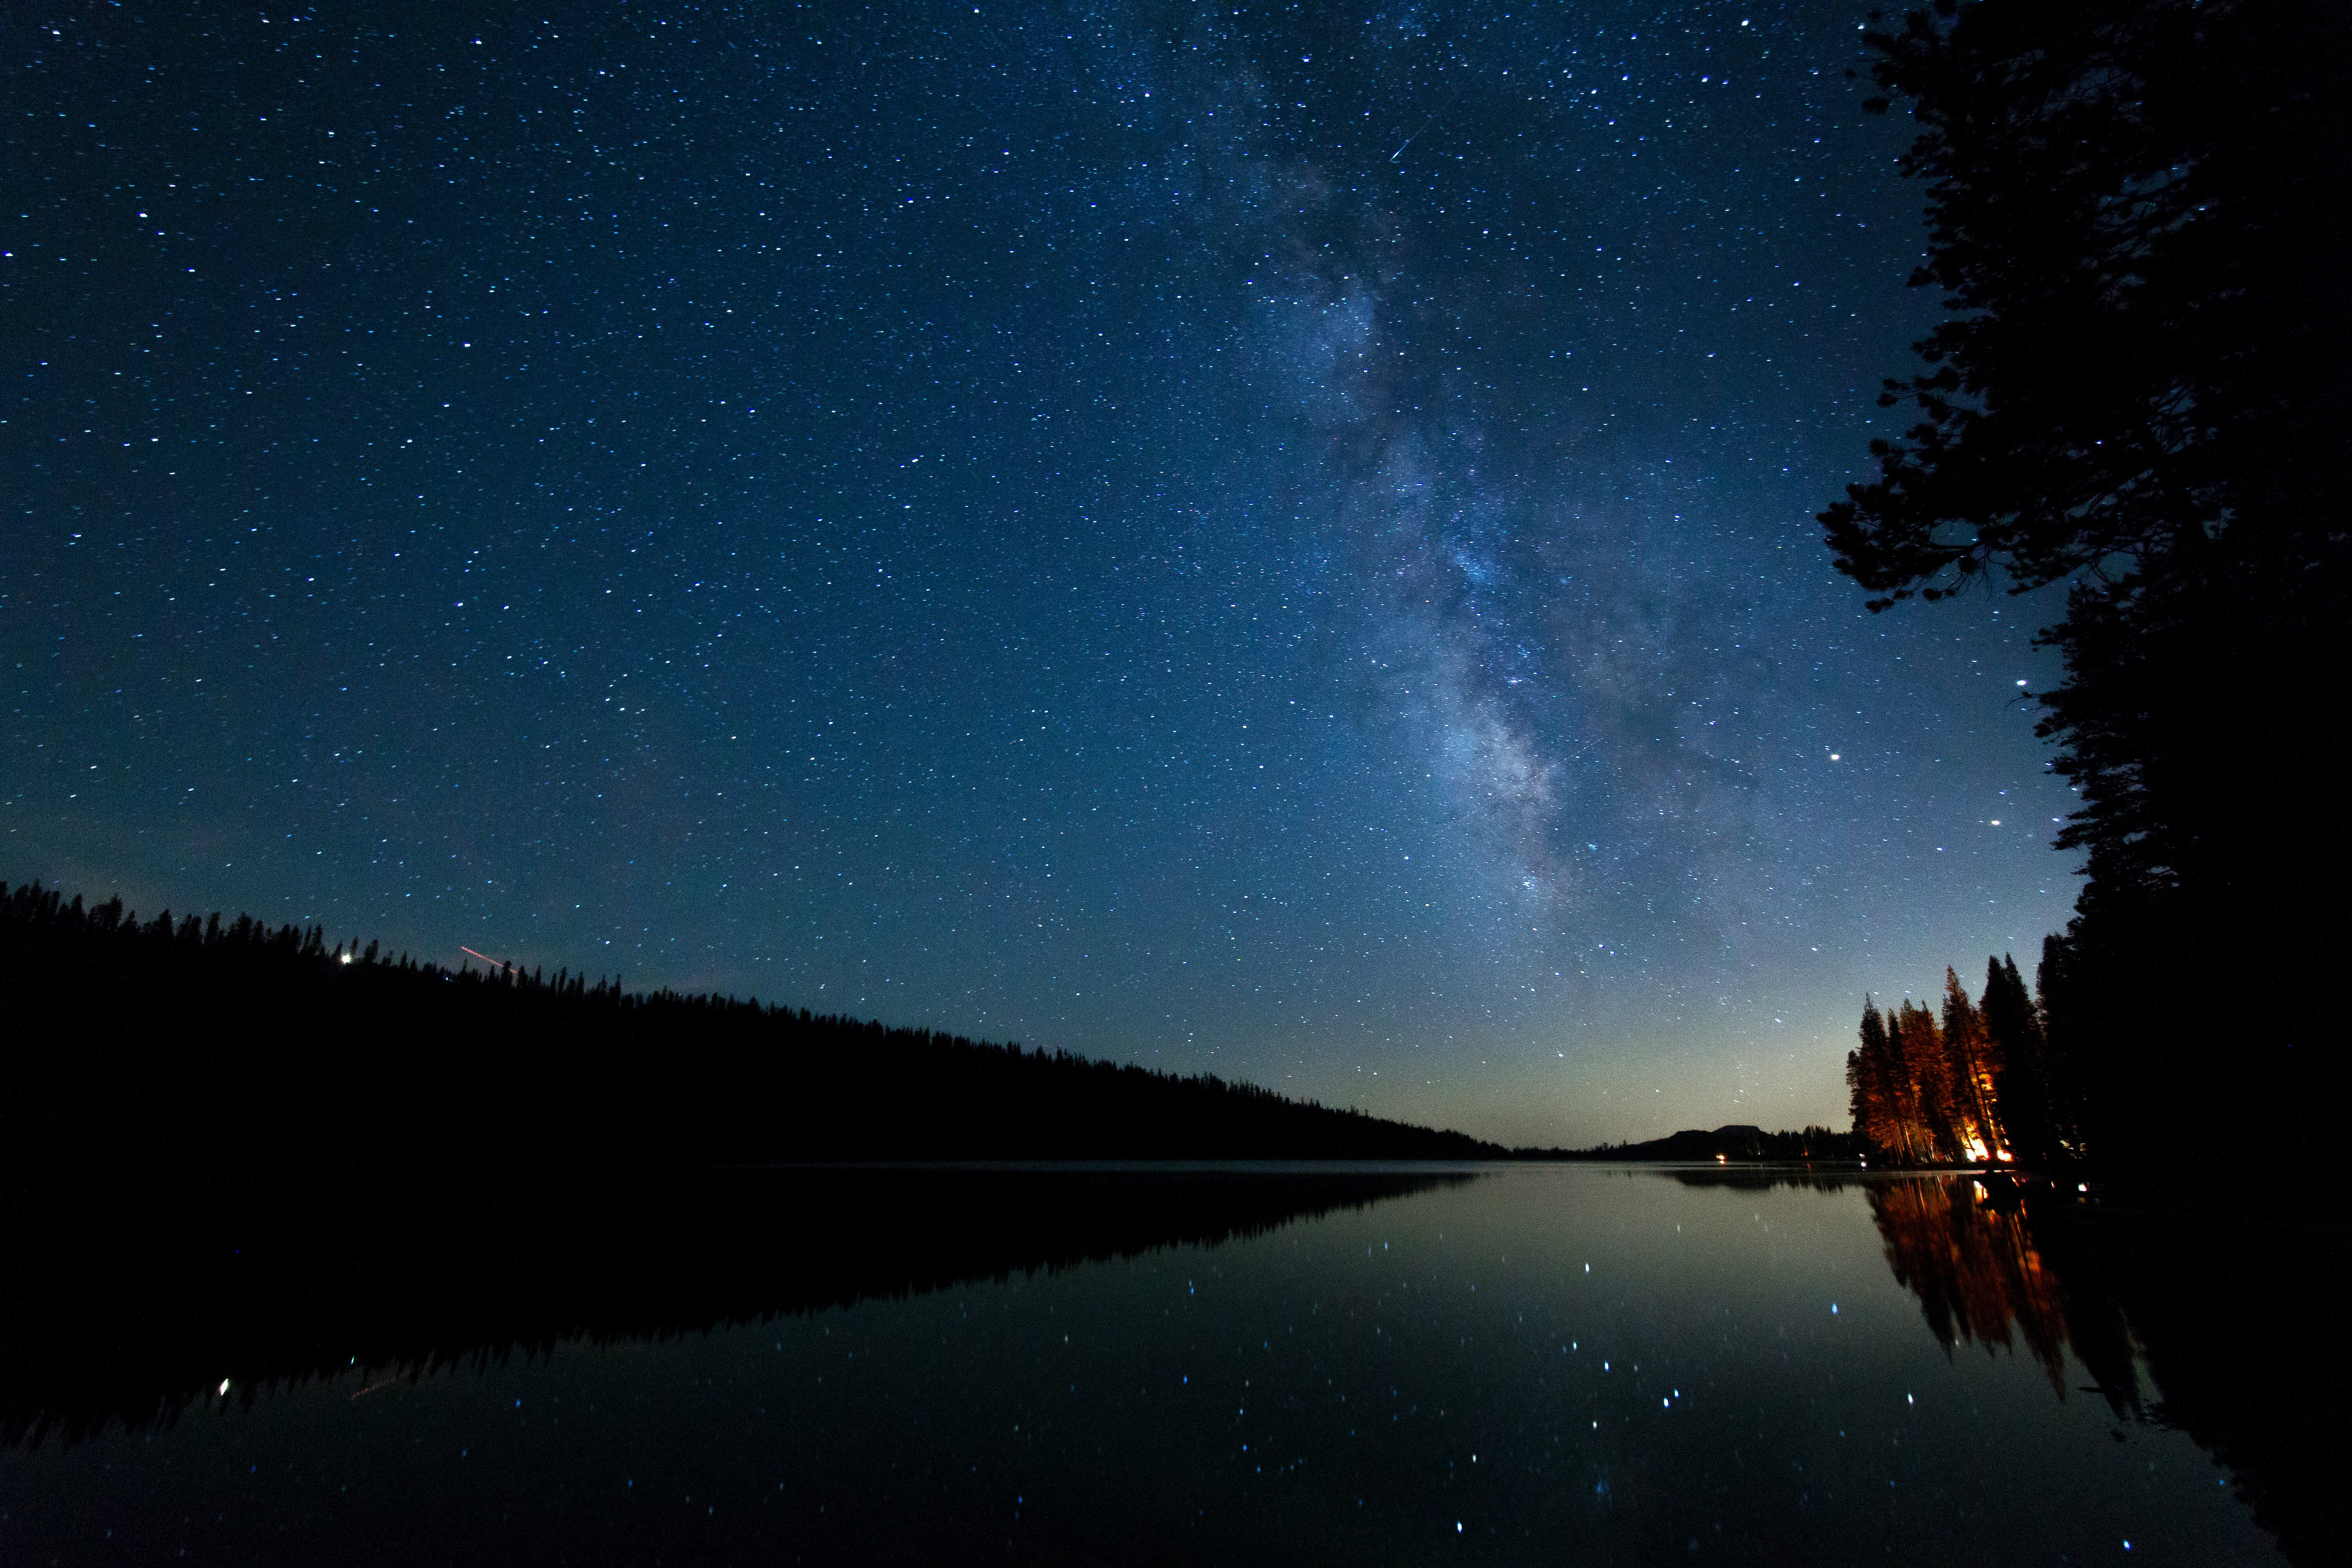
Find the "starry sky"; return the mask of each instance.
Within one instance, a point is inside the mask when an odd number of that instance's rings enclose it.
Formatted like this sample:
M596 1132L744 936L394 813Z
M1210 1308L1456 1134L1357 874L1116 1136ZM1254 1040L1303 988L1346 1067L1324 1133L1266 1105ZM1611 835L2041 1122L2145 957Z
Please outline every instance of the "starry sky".
M1918 193L1895 173L1908 122L1859 111L1862 10L1844 5L673 5L560 8L26 5L0 19L0 873L155 909L249 910L454 963L480 952L1224 1076L1515 1143L1588 1143L1732 1121L1844 1124L1843 1060L1864 994L1925 993L2063 924L2078 884L2048 840L2071 804L2024 698L2058 673L2030 638L2057 604L1988 596L1872 616L1831 564L1812 515L1864 471L1880 377L1902 373L1937 301L1904 283L1924 244Z

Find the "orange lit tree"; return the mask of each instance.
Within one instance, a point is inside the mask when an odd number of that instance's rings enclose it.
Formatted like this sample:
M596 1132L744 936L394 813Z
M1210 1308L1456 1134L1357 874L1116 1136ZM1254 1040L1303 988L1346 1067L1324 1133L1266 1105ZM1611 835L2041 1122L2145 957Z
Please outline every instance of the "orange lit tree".
M1989 960L1984 1006L1977 1005L1948 967L1940 1014L1907 998L1885 1013L1866 1000L1856 1048L1846 1060L1853 1129L1885 1157L1918 1164L2027 1161L2044 1165L2071 1152L2060 1131L2036 1005L2026 994L2012 960Z

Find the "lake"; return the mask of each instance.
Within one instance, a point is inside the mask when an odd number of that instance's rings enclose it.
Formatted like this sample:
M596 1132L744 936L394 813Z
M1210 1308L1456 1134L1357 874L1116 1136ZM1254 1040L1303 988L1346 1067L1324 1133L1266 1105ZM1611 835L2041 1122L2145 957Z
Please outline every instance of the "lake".
M640 1209L555 1220L544 1205L415 1233L384 1226L203 1248L163 1269L117 1258L103 1289L18 1275L0 1393L0 1557L11 1563L844 1562L2246 1563L2330 1560L2325 1453L2273 1455L2232 1375L2249 1325L2204 1325L2195 1305L2238 1258L2281 1251L2234 1235L2155 1236L1955 1178L1528 1163L1501 1166L729 1173ZM2267 1313L2296 1332L2293 1302Z

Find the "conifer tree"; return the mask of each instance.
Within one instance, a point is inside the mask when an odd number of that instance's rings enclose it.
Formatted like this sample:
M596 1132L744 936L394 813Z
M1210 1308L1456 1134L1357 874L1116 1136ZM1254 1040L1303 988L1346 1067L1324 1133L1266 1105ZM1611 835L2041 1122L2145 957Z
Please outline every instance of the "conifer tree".
M2016 1157L2029 1165L2046 1169L2060 1158L2042 1031L2037 1012L2012 959L1989 958L1982 1012L1987 1035L2000 1055L1995 1082L2000 1113Z
M1988 1158L1998 1157L2003 1147L1995 1105L1993 1052L1983 1018L1958 981L1956 971L1948 966L1941 1024L1945 1052L1952 1079L1956 1130L1965 1152L1972 1142Z
M1956 1162L1962 1157L1961 1138L1958 1129L1953 1076L1935 1014L1907 997L1902 1004L1894 1029L1908 1095L1908 1111L1915 1131L1914 1159Z
M1893 1055L1886 1021L1874 1004L1866 1000L1859 1029L1859 1048L1848 1056L1847 1073L1854 1130L1872 1148L1892 1154L1905 1152L1908 1135L1893 1094Z

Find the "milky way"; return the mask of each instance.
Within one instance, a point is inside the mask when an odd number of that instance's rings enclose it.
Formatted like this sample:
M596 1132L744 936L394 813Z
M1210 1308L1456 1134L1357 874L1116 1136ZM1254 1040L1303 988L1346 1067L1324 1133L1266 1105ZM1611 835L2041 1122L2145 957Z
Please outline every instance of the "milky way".
M1935 305L1903 284L1925 237L1895 161L1907 128L1859 111L1855 11L1559 7L623 8L553 22L387 8L344 16L57 10L10 23L0 334L6 372L0 871L154 908L248 909L456 963L459 948L1225 1075L1515 1142L1582 1142L1703 1123L1843 1121L1842 1058L1864 991L1925 990L2063 923L2076 884L2047 840L2068 805L2021 697L2054 673L2028 638L2054 605L1993 597L1872 617L1830 566L1813 521L1894 418L1872 402Z

